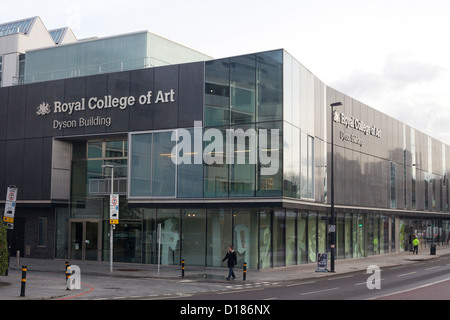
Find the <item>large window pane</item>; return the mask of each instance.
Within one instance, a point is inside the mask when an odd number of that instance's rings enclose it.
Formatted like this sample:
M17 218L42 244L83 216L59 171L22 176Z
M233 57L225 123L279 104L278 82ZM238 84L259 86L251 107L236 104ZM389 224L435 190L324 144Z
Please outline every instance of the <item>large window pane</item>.
M283 71L282 60L283 51L279 50L270 52L260 53L256 55L257 63L257 72L258 96L257 100L258 116L258 121L265 121L282 120L282 101L283 97L282 82L283 82L282 75Z
M273 233L273 242L274 240L273 249L273 266L278 267L285 266L285 245L286 219L286 215L284 210L277 210L274 212Z
M226 267L226 262L222 262L223 257L225 256L228 246L232 244L232 214L230 209L208 209L207 214L207 266L212 267Z
M297 255L296 244L297 240L296 233L296 225L297 213L291 210L287 210L286 215L286 264L287 266L291 265L295 265L297 262L296 253Z
M142 243L143 249L143 259L142 263L151 264L157 264L157 237L156 230L157 232L156 221L156 209L143 209L143 245Z
M232 153L231 157L227 154L227 161L232 163L229 166L230 171L229 175L230 181L230 189L229 196L254 196L255 192L255 185L256 163L257 155L256 138L256 132L253 126L240 126L238 127L232 127L228 132L227 143ZM228 159L232 157L234 159Z
M282 194L283 186L283 135L282 121L277 122L271 122L258 124L258 151L257 174L257 187L256 196L279 196ZM266 143L265 145L261 139L264 134Z
M177 186L178 192L177 197L182 198L199 198L203 197L203 163L197 164L194 158L195 157L194 142L194 129L190 129L186 130L191 134L190 148L187 152L191 155L187 155L190 159L190 163L186 163L184 162L177 165L177 176L178 174ZM186 157L186 155L180 155L181 156Z
M237 124L238 123L249 123L255 121L255 115L256 71L255 67L256 63L254 55L248 55L246 56L238 57L230 59L230 78L231 100L231 123Z
M224 152L226 143L226 130L222 130L213 137L211 137L211 141L205 141L204 144L204 198L213 197L228 197L229 185L229 181L228 177L229 171ZM216 141L216 138L221 140Z
M297 225L297 250L298 250L297 254L298 264L308 263L308 255L307 257L308 251L308 234L307 230L308 216L306 212L303 212L298 214Z
M151 171L152 133L148 133L146 134L139 134L131 135L131 144L132 146L130 176L130 196L151 196L151 179L152 181Z
M229 59L224 59L222 60L207 61L205 64L205 97L204 116L205 126L213 126L228 125L230 121L230 76Z
M308 250L309 262L316 262L317 256L317 214L313 212L309 212L308 217Z
M238 266L241 267L245 261L249 269L257 269L258 241L258 217L256 209L237 209L233 211L234 223L234 248L237 252Z
M161 226L161 265L180 265L180 213L178 209L159 209L157 212L157 226L160 222Z
M260 263L259 268L263 269L272 267L272 225L271 221L272 217L271 210L269 209L262 209L260 212L260 244L259 243L260 249Z
M183 225L182 232L182 255L189 265L204 266L205 264L205 243L206 215L204 209L187 209L182 212Z
M176 176L175 172L176 166L172 160L171 155L173 144L171 140L172 130L167 132L157 132L153 133L153 154L152 158L153 166L152 193L153 197L175 197L175 180Z

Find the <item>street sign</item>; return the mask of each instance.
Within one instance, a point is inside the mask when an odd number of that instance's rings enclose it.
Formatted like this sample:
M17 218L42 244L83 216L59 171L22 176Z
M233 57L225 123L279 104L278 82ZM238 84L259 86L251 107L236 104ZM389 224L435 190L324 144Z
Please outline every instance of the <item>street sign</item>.
M13 186L9 186L7 192L5 206L3 221L7 222L8 223L14 223L14 219L16 203L17 193L17 187Z
M318 253L317 256L317 263L316 272L325 272L329 271L327 269L328 260L327 253Z
M119 195L117 194L110 194L110 224L118 224L119 222Z

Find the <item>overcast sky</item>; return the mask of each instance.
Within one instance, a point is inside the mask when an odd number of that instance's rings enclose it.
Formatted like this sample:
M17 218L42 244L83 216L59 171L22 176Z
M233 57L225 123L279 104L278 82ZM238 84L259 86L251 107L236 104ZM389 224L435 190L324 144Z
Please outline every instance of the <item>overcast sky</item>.
M39 15L48 29L70 26L79 39L95 36L99 37L138 31L147 30L217 58L282 48L286 50L326 84L370 106L404 122L450 145L450 0L444 0L236 0L221 1L207 0L130 0L126 1L104 0L51 1L47 0L24 0L1 3L0 22L6 22Z

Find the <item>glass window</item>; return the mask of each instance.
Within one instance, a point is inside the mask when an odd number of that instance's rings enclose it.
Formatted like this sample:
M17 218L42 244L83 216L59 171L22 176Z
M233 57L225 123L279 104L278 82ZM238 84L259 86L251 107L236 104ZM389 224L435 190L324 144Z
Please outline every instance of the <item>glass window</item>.
M296 227L297 213L292 210L286 210L286 266L294 265L297 263L297 259L296 254L297 254L296 245L297 240L296 233Z
M327 239L327 213L319 213L318 220L318 233L317 237L318 245L318 253L324 253L328 252Z
M302 132L301 135L301 185L300 183L301 191L301 198L314 199L314 138Z
M125 156L124 147L124 141L120 140L121 141L106 141L105 146L105 157L108 158L112 158L123 157Z
M228 197L229 185L229 177L228 179L229 171L228 165L226 162L226 158L224 153L226 144L226 130L219 130L217 134L209 140L205 139L204 146L204 198L213 197ZM207 132L211 132L210 128ZM205 138L207 133L205 131Z
M286 216L284 210L275 210L274 214L273 231L273 267L279 267L287 265L285 261L286 257L285 246Z
M303 212L298 214L297 223L297 235L298 233L297 239L298 243L297 244L297 250L298 250L297 254L298 264L303 264L308 262L308 247L307 218L307 212Z
M204 209L185 209L182 213L182 255L190 265L203 266L205 265L205 252L206 240L205 236L206 224L206 214Z
M231 107L231 124L244 123L250 123L255 121L255 109L256 83L256 63L254 54L234 58L230 58L230 73Z
M346 213L345 216L345 258L349 258L353 257L352 250L352 228L353 224L352 219L352 214L350 213Z
M282 194L283 186L283 170L282 166L283 144L283 130L282 126L283 122L279 121L280 122L269 122L261 124L258 124L258 151L257 174L257 187L256 196L279 196Z
M279 50L270 52L260 53L256 55L257 63L257 82L258 86L257 88L258 96L257 100L258 118L258 122L267 121L282 120L283 80L283 66L282 61L283 51Z
M152 197L175 197L175 190L176 166L172 160L171 151L172 153L173 145L171 142L172 130L167 132L157 132L153 133L153 143L152 166L153 171L152 180Z
M98 158L102 158L103 156L103 142L101 141L89 141L88 144L88 157L89 159Z
M151 132L146 134L139 134L131 135L131 143L132 147L130 175L130 195L135 196L151 196L151 182L152 178L151 173L151 158L152 136Z
M222 60L205 61L205 95L204 118L205 126L217 126L230 124L230 76L229 59L224 59Z
M396 164L393 162L391 162L390 165L390 191L391 195L390 200L390 206L391 208L395 208L397 207L396 200Z
M336 218L336 248L337 258L340 259L344 259L345 257L345 223L344 214L338 213Z
M354 248L353 258L365 257L365 226L364 215L362 214L358 214L354 216L353 223L353 250Z
M311 212L309 212L308 217L308 250L309 262L316 262L317 256L317 213Z
M156 229L157 231L156 222L156 209L143 209L143 228L142 251L143 259L142 263L151 264L157 264L157 244L158 246L156 235Z
M138 197L142 196L149 197L174 197L176 194L176 184L177 166L172 160L172 150L175 142L171 141L172 131L165 131L163 132L157 132L141 134L131 134L132 151L130 174L130 197Z
M257 160L256 133L254 126L241 126L237 127L231 128L227 131L227 149L230 148L231 154L227 154L227 162L230 162L229 169L230 191L228 196L254 196L255 192L256 158Z
M232 213L230 209L207 209L207 246L206 250L207 254L207 267L226 267L226 262L221 262L226 253L228 246L232 244Z
M234 231L234 242L234 248L237 253L238 262L238 266L242 266L245 261L249 269L257 269L258 253L258 215L256 209L236 209L233 211Z
M194 129L189 129L187 130L192 138L190 140L190 144L188 141L186 146L189 146L189 150L178 150L179 156L182 157L188 157L189 161L184 161L177 165L177 176L178 174L177 185L178 192L177 196L180 198L199 198L203 197L203 163L197 164L194 158L197 152L194 148ZM203 152L201 151L200 160L201 158L203 162ZM184 139L185 137L181 138ZM200 131L201 134L201 128Z
M263 269L272 267L272 228L271 219L272 215L270 209L261 209L259 215L260 213L260 231L259 229L260 237L259 243L260 249L260 261L259 268Z
M180 265L180 213L178 209L157 209L157 225L161 223L161 265Z

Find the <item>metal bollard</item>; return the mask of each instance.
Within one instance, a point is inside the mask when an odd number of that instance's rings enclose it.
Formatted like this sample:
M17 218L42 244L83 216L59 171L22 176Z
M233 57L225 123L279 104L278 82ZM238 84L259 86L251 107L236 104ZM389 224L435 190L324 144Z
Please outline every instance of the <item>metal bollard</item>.
M248 263L244 262L243 267L243 281L247 280L246 279L247 269L247 264Z
M68 261L66 261L65 264L65 279L67 282L67 269L69 265L70 267L70 262Z
M70 264L67 263L66 266L66 284L67 284L72 274L72 272ZM68 285L67 287L66 285L66 289L69 290L70 290Z
M21 287L21 291L20 296L22 297L26 296L25 295L26 278L27 266L22 266L22 272Z
M181 275L183 279L185 275L185 260L183 259L181 263L182 269L182 275Z

